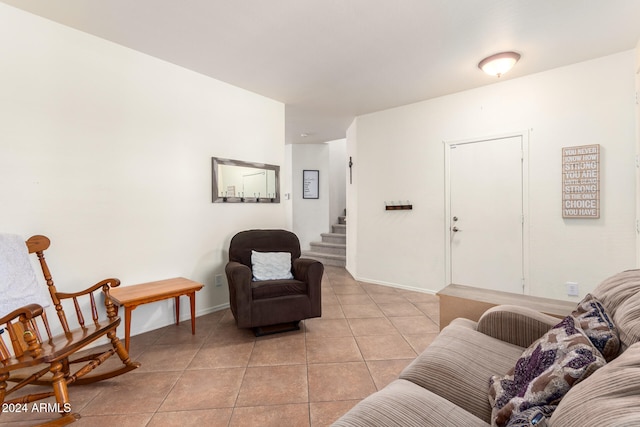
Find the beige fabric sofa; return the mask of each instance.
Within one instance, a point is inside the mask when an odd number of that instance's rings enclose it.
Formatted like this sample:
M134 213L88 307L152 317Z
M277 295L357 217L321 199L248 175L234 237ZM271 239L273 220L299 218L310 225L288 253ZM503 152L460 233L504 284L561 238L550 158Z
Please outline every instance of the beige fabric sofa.
M559 319L520 306L498 306L487 311L478 322L460 318L445 327L429 347L404 369L399 378L383 389L363 400L333 425L340 427L377 426L449 426L454 427L489 426L491 422L491 408L488 396L491 375L503 375L511 369L527 347L558 323ZM549 418L544 418L536 425L556 427L587 426L640 426L640 270L628 270L603 281L592 293L608 311L620 334L621 348L617 357L571 388Z

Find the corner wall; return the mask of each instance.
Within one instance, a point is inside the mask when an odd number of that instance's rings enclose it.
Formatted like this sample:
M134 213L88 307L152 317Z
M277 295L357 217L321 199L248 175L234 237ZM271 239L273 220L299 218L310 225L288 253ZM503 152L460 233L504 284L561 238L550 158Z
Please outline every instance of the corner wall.
M358 231L360 224L358 189L361 187L359 179L359 164L360 160L358 156L358 117L351 124L347 130L346 137L346 157L351 159L353 164L350 172L351 176L346 187L346 207L347 211L346 244L346 269L355 278L359 277L358 270L358 248L359 244Z
M636 266L635 205L635 184L634 51L628 51L606 57L423 102L358 117L348 132L348 155L354 154L354 188L348 189L349 222L357 224L357 231L350 228L348 268L360 280L434 292L445 286L444 141L462 140L523 131L529 131L529 174L530 274L528 278L532 295L567 299L565 281L579 282L582 296L608 275ZM563 220L561 213L561 148L568 145L602 144L601 215L597 220ZM385 200L412 200L413 211L384 211Z
M47 258L59 291L80 290L106 277L120 277L123 286L178 276L188 277L207 285L196 295L198 315L228 305L227 286L215 287L214 276L224 273L229 241L237 231L252 228L284 228L290 226L291 202L284 200L279 204L211 204L211 156L281 165L281 193L291 192L284 143L284 105L272 100L27 13L0 3L0 44L2 95L0 99L0 217L1 231L23 235L44 234L53 240ZM134 311L132 326L133 334L174 323L172 301L145 305ZM189 313L185 298L182 313Z

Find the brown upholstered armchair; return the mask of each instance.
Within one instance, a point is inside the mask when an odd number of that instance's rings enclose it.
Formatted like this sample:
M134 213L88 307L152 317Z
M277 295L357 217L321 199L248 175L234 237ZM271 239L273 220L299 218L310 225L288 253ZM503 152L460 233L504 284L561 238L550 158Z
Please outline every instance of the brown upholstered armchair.
M324 268L322 263L316 260L301 258L300 242L295 234L285 230L248 230L236 234L231 241L229 251L229 261L225 268L229 289L231 310L239 328L253 328L257 336L266 333L261 327L284 324L291 324L287 330L298 329L299 320L321 316L321 284ZM266 256L277 256L290 254L291 269L286 275L273 278L267 274L268 280L264 280L264 274L258 274L258 256ZM252 253L255 257L252 265Z

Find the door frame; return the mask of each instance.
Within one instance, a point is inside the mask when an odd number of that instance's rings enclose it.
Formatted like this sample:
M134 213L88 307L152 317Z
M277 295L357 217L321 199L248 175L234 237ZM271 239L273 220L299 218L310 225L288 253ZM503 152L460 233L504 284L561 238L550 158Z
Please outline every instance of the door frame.
M445 208L444 217L445 263L445 287L451 283L452 270L451 247L452 220L451 215L451 171L450 158L451 146L473 143L479 143L499 139L505 139L515 137L520 137L522 141L522 216L522 244L523 294L530 295L529 244L529 168L529 146L531 129L525 131L513 132L482 137L478 137L460 140L443 140L445 181L444 190Z

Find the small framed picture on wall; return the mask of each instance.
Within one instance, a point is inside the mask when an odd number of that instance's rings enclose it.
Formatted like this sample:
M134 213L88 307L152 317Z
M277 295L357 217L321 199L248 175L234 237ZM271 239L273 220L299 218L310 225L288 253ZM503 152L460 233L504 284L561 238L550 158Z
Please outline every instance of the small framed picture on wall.
M303 170L303 199L319 199L319 170Z

